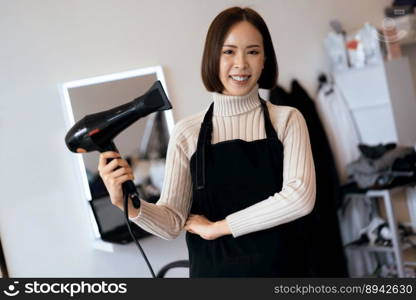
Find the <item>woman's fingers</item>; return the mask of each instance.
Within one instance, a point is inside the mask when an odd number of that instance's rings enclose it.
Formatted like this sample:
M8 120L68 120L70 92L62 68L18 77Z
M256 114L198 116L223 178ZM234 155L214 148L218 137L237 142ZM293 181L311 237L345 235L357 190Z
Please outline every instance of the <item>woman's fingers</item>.
M107 164L107 159L112 158L120 158L120 154L116 152L112 151L108 151L106 152L100 153L99 160L99 164L98 169L103 169Z
M186 221L184 226L185 230L190 231L188 232L194 233L194 231L190 229L190 226L193 221L193 219L194 219L196 215L192 214L191 213L188 217L187 221Z
M129 167L123 167L121 168L116 170L112 172L111 176L115 178L116 178L123 175L128 174L132 175L133 173L131 168Z
M114 187L118 188L120 185L128 180L133 180L134 178L135 177L131 174L126 174L116 177L107 178L106 184L107 183L111 189L116 188Z
M99 161L99 173L103 180L109 192L116 188L124 182L128 180L134 180L133 172L126 160L120 158L119 154L111 151L107 151L100 154ZM113 158L108 164L106 159Z
M184 227L185 230L189 232L194 233L194 232L190 227L189 223L187 223Z
M99 168L99 171L101 175L105 175L112 172L119 167L124 167L128 169L128 170L132 170L126 160L120 158L116 158L107 164L103 166L101 161L101 164ZM105 160L108 158L99 158Z
M121 176L120 176L115 179L115 183L118 185L120 185L125 182L129 180L133 180L134 179L132 174L126 174Z
M119 167L121 163L121 159L114 159L106 165L100 170L99 169L100 173L101 174L105 176L109 174L114 171L117 167Z
M134 180L133 172L127 161L121 158L119 153L112 151L108 151L100 154L98 168L99 174L103 181L110 195L111 202L119 208L123 201L123 194L121 184L129 180ZM107 159L113 158L110 162L107 163Z
M104 174L103 179L104 182L108 182L111 185L118 185L126 181L127 180L134 180L134 176L132 170L128 167L122 167L122 168L115 170L108 174Z
M110 151L108 151L100 154L99 159L98 169L101 170L105 169L106 167L112 163L114 164L111 166L118 166L116 165L123 166L128 166L128 164L126 160L122 159L119 153ZM113 158L113 160L111 162L107 163L107 159L111 159L109 158ZM117 163L113 163L113 161L117 161Z

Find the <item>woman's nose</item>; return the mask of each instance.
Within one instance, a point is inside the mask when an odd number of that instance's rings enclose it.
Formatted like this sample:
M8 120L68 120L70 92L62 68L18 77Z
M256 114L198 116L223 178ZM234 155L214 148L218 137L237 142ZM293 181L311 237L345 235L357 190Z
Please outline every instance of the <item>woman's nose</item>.
M238 68L243 69L247 67L247 60L245 55L243 54L238 54L240 55L236 55L235 58L234 67Z

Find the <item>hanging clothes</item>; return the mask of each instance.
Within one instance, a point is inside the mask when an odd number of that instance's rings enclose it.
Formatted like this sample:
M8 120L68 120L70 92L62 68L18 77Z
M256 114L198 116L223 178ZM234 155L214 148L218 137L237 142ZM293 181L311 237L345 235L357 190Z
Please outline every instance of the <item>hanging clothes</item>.
M303 115L307 124L315 166L316 174L316 201L314 210L302 220L303 229L306 234L306 240L308 252L308 264L310 272L313 277L348 277L347 265L340 234L339 223L337 216L337 205L340 203L338 191L339 181L332 153L328 143L326 135L318 115L316 111L314 103L307 93L295 79L291 85L291 94L287 93L282 87L277 87L270 92L270 100L273 104L291 106L297 108Z
M374 199L370 199L363 194L346 194L342 208L338 212L340 221L343 244L345 245L360 238L360 231L369 224L371 220L375 217ZM350 277L363 277L371 275L377 267L377 258L374 253L366 251L362 251L347 247L345 251L347 258Z
M341 184L348 182L347 165L359 158L360 154L358 150L358 146L360 142L359 134L343 95L339 88L334 83L326 82L320 87L316 101L316 106L321 119L333 153L335 158L336 165L340 179Z
M192 155L190 163L193 188L193 199L190 213L203 215L212 221L222 220L230 214L255 204L275 193L281 191L283 184L283 145L279 140L270 119L265 101L261 99L267 138L248 142L240 139L211 144L212 134L212 117L214 104L213 102L205 115L199 134L196 152ZM303 217L268 229L254 232L235 238L229 234L213 240L205 240L197 234L186 232L186 240L189 252L190 270L190 277L309 277L306 261L305 234L300 227Z

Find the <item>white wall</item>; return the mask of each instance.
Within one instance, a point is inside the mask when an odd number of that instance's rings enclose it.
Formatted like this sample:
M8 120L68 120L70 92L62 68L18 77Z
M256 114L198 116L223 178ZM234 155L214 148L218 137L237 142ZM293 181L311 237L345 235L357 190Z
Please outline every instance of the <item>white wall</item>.
M348 30L357 28L366 20L378 25L383 17L383 8L391 0L274 0L242 1L148 0L136 1L96 0L46 1L0 0L0 128L1 142L0 163L1 169L0 232L10 275L14 277L23 277L146 276L145 265L135 250L113 254L99 252L92 249L90 224L73 164L73 155L64 146L64 117L57 85L63 82L161 64L164 68L168 87L174 109L174 118L179 119L203 109L211 101L200 80L200 63L205 35L212 19L223 9L235 5L248 5L257 10L266 20L274 41L280 67L280 83L286 87L294 76L311 92L315 91L317 72L327 69L327 62L321 42L329 29L328 20L337 16ZM148 249L159 256L160 249ZM184 252L174 254L182 258Z

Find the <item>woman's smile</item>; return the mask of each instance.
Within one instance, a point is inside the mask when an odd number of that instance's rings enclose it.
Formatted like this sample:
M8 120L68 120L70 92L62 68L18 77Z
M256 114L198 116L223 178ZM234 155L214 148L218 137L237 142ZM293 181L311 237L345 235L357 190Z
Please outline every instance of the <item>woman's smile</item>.
M236 86L246 86L248 84L249 80L251 77L251 75L230 75L229 77Z

